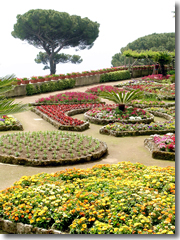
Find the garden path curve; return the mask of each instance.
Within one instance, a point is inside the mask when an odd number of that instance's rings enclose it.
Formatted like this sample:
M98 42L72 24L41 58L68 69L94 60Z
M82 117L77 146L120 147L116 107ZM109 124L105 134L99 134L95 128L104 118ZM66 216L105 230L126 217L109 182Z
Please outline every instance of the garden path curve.
M21 176L27 175L27 176L43 172L51 173L54 172L69 168L89 168L96 164L114 164L123 161L129 161L133 163L138 162L148 166L158 166L162 167L171 166L175 166L175 162L171 161L156 160L151 157L151 153L144 147L144 139L150 137L148 136L126 137L116 138L112 136L108 136L99 134L99 130L102 126L90 124L90 128L81 133L98 139L107 143L108 149L108 154L99 160L98 161L68 166L49 167L45 168L41 167L31 167L16 165L4 164L0 163L0 190L4 189L11 186L15 181L19 180ZM24 131L35 131L58 130L49 123L44 120L33 112L31 111L15 114L14 115L22 124L24 128ZM14 101L25 103L34 102L42 97L47 97L50 95L54 95L61 92L74 91L85 92L86 89L92 87L92 85L88 86L49 93L37 95L18 98ZM103 83L103 85L114 85L122 82L123 81L115 82ZM83 119L83 114L73 116L77 118ZM6 134L8 132L0 132L0 135ZM95 84L93 86L97 86L101 84ZM107 99L106 103L110 103Z

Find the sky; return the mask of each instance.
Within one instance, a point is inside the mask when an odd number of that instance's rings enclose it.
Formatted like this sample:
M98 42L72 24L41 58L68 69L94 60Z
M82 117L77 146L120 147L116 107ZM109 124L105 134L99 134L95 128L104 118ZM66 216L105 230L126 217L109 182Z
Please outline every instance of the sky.
M100 24L99 33L99 37L95 40L94 45L90 50L82 50L77 52L74 48L63 50L63 49L58 53L76 54L80 55L83 60L82 64L58 64L56 74L64 73L79 72L112 67L111 62L113 55L120 52L120 49L129 43L141 37L155 33L162 33L175 32L175 18L173 17L175 9L175 4L179 6L179 3L171 0L153 0L149 1L139 0L82 0L52 0L48 1L44 0L33 0L29 1L19 0L7 0L1 3L0 26L1 31L0 72L0 77L12 74L19 78L35 76L42 76L49 74L49 70L43 70L43 64L37 64L34 60L41 49L38 49L22 40L12 37L11 33L14 25L17 21L16 16L19 14L23 14L32 9L52 9L61 12L66 12L72 15L77 15L83 18L87 16L90 20L98 22Z

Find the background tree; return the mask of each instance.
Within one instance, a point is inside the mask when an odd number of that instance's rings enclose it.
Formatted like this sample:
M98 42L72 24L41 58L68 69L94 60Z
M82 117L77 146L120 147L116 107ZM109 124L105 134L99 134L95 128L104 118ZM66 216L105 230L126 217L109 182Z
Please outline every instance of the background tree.
M70 15L65 12L60 12L53 10L47 10L38 9L34 10L31 10L22 15L17 15L17 22L14 26L14 31L11 33L13 37L26 41L30 44L40 49L44 49L49 58L50 74L55 74L56 68L56 63L54 59L57 53L63 49L67 49L73 46L77 50L89 49L93 46L94 42L98 36L99 32L99 24L90 20L86 17L87 18L82 18L76 15Z
M135 51L139 52L148 50L157 51L168 51L172 52L175 51L175 33L164 33L156 34L158 33L155 33L139 38L136 40L132 42L127 44L127 46L120 49L120 53L116 53L113 57L112 55L112 59L111 63L113 67L120 66L124 65L124 62L125 56L123 56L123 52L129 49ZM137 63L141 65L148 64L149 64L148 60L146 59L142 59ZM119 58L119 62L118 60Z
M62 53L60 54L57 53L54 57L55 69L55 73L56 71L56 65L60 63L66 63L70 62L74 64L78 64L82 62L83 61L79 55L71 55ZM42 53L44 52L39 52L39 53L36 58L35 61L35 62L39 64L40 63L41 63L45 65L43 69L43 70L50 69L50 65L49 64L50 60L48 54L46 52Z
M0 81L0 117L4 115L12 114L21 112L23 111L27 111L29 108L27 104L18 103L14 103L14 99L10 99L9 97L8 99L3 95L7 92L14 89L15 85L12 84L15 82L15 76L13 75L9 75L11 76L6 76L1 78Z
M162 75L165 76L167 75L167 72L165 68L165 65L170 63L172 61L172 57L171 54L166 51L167 52L163 51L165 52L158 52L158 53L154 55L153 59L157 62L159 62L161 69Z
M140 51L142 52L133 51L129 49L123 52L123 55L129 58L142 59L152 59L156 62L160 62L159 63L161 67L161 71L163 76L165 76L167 73L165 67L166 64L170 64L175 57L175 52L170 52L166 51L160 52L162 51L150 51L152 50L146 51Z

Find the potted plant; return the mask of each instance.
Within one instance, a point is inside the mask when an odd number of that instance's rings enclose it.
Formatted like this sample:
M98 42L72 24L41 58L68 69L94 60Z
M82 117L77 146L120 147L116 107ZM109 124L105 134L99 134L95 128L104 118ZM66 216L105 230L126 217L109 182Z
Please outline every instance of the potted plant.
M23 83L21 84L29 84L29 79L27 78L22 78L21 82Z
M77 73L76 72L72 72L72 74L71 72L72 78L76 78L77 77Z
M20 78L16 78L13 83L13 85L21 85L22 81L22 79Z
M38 81L37 77L36 76L32 76L30 80L31 83L37 83Z
M42 76L38 76L38 78L37 76L38 82L44 82L45 80L46 79Z
M52 77L51 75L45 75L45 81L51 81Z
M65 79L66 77L66 75L64 74L59 74L59 79Z
M71 73L67 73L66 76L68 78L72 78L72 74Z

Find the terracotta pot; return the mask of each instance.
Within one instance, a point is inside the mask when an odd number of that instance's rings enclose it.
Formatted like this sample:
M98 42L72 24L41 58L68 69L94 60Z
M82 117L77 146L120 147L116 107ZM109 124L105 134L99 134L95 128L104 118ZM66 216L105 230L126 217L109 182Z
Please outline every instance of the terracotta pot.
M29 84L29 80L24 81L23 79L21 82L23 84Z
M32 79L29 81L32 83L37 83L38 82L37 78L36 80Z
M46 80L44 79L38 79L38 82L44 82Z

